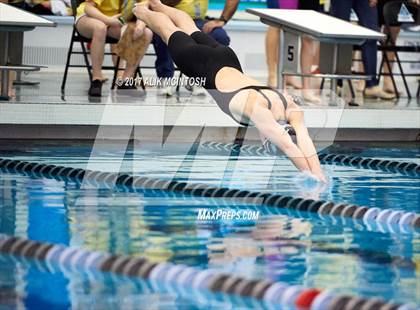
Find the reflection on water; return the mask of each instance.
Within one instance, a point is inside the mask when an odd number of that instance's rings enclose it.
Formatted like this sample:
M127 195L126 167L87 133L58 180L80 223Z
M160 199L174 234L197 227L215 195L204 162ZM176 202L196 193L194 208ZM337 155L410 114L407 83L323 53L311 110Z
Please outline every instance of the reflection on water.
M11 174L0 174L0 232L32 239L77 246L89 249L146 257L155 261L168 261L206 268L213 268L253 278L263 278L311 287L335 289L340 292L370 296L380 296L402 302L418 302L418 286L420 259L419 236L410 234L393 234L368 231L354 225L335 225L314 217L299 218L288 215L281 210L236 204L215 199L167 197L155 192L132 193L93 189L80 189L74 183L43 179L37 179ZM52 283L61 289L56 295L57 303L63 304L76 302L76 296L84 296L83 302L93 302L87 294L76 290L73 284L81 282L72 274L47 274L31 269L16 271L11 287L16 286L24 296L29 290L37 293L30 295L34 303L38 302L44 283ZM202 208L215 208L221 205L225 208L240 209L257 208L260 212L259 221L225 221L221 220L205 222L197 220L197 209ZM117 289L112 283L96 284L99 291L106 289L108 298L121 298L130 294L120 293L120 287L133 286L122 279ZM1 279L11 274L3 269L0 273ZM137 298L149 298L140 289ZM156 298L166 298L158 292Z

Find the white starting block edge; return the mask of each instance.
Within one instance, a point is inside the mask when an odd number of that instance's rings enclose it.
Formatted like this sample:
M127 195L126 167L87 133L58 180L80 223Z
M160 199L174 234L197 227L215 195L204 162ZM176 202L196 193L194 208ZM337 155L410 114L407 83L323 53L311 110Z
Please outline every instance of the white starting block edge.
M56 26L54 22L34 14L12 6L0 2L0 26L21 27L34 27L38 26L49 27L54 27Z
M246 12L260 17L261 21L272 26L276 26L280 28L288 28L289 31L313 37L319 41L332 41L339 43L359 44L367 39L372 39L379 40L385 38L384 34L377 32L325 14L310 10L295 10L273 9L247 9Z

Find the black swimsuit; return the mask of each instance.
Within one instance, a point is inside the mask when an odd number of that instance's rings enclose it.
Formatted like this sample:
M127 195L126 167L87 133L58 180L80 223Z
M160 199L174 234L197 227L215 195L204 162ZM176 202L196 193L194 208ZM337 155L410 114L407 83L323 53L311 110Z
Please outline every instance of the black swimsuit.
M239 92L243 90L250 89L258 91L268 102L268 108L271 109L272 104L269 98L260 90L270 90L275 92L281 100L286 111L287 106L287 102L283 94L272 88L265 86L247 86L231 92L224 92L217 90L215 83L216 75L220 69L227 67L231 67L243 72L237 56L232 49L219 43L208 35L200 31L194 32L190 36L180 30L172 34L168 42L168 48L173 59L178 68L186 75L192 78L205 78L204 86L217 103L221 110L233 118L234 120L242 125L247 126L247 124L237 121L230 111L229 106L232 98Z

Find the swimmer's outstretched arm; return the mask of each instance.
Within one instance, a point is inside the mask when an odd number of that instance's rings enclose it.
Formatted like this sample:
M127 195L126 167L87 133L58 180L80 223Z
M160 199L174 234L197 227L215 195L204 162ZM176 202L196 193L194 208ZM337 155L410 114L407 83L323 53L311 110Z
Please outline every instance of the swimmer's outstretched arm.
M293 127L296 134L297 145L304 155L307 161L311 171L314 175L322 181L325 182L327 181L324 174L322 169L320 163L315 147L306 127L301 125L294 125L291 123L292 127Z
M323 171L320 164L316 149L312 140L304 123L304 114L300 107L293 103L289 103L287 111L287 118L290 124L293 128L296 134L297 145L302 152L306 159L312 173L319 179L324 182L327 182Z
M294 144L291 138L281 125L278 124L274 118L272 112L266 108L256 104L254 107L252 112L249 117L261 134L267 138L279 148L292 162L300 171L305 171L312 172L305 157L301 150Z

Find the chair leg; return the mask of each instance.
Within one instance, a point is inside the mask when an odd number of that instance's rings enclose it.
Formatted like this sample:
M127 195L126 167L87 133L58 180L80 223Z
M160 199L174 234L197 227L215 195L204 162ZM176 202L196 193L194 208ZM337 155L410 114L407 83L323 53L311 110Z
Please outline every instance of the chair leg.
M411 95L406 78L404 74L400 59L399 58L398 54L395 50L395 55L400 72L403 80L407 95L409 99L411 99Z
M322 78L320 85L320 91L322 91L324 87L325 79L326 78Z
M179 78L178 76L178 81L176 89L176 92L179 93L180 89L180 83L183 75L181 71L180 70Z
M88 54L85 45L85 44L82 39L80 42L86 67L87 69L90 82L92 82L92 73L90 68L90 64L88 58Z
M387 52L383 51L385 52L382 52L382 56L380 65L378 75L378 82L380 82L380 80L383 74L382 75L383 66L384 68L385 59L384 54Z
M140 67L137 67L136 73L139 77L140 78L140 82L141 88L144 90L142 91L146 91L145 83L144 82L142 73Z
M112 91L115 87L115 85L119 69L120 61L120 57L117 57L117 61L115 67L113 77L111 87L111 89Z
M347 81L348 81L350 91L352 99L355 99L356 95L355 94L354 88L352 84L352 82L349 78Z
M68 73L71 57L73 51L74 39L75 33L75 29L73 28L70 45L68 50L66 63L62 80L61 89L62 93L65 89L65 87Z

